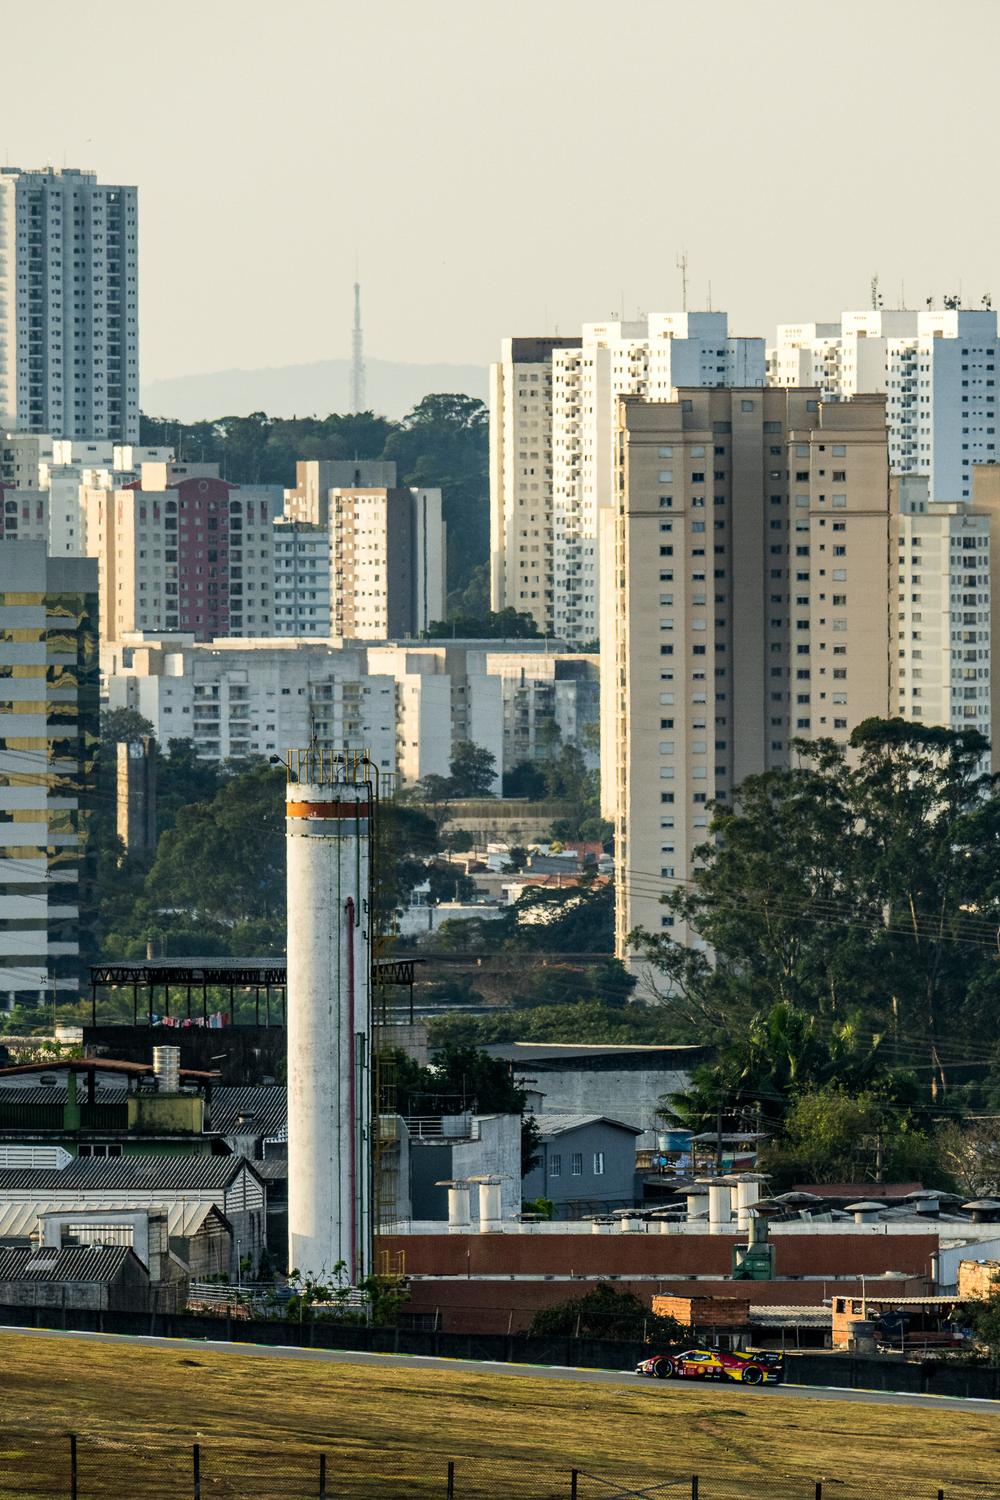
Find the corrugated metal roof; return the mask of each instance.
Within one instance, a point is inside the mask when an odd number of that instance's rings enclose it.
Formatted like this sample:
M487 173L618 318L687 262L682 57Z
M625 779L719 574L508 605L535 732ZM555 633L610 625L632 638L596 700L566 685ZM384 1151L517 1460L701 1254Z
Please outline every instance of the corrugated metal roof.
M535 1116L540 1138L546 1138L563 1134L586 1126L603 1123L628 1131L634 1135L643 1134L642 1129L604 1115L596 1114L542 1113Z
M155 1156L127 1155L114 1159L77 1158L60 1170L20 1168L0 1170L0 1198L6 1192L26 1190L38 1194L77 1192L138 1191L177 1191L227 1188L246 1164L245 1158L236 1156Z
M68 1090L64 1087L45 1087L37 1085L30 1087L8 1087L0 1086L0 1105L35 1105L49 1103L65 1106ZM128 1088L123 1085L119 1087L102 1086L95 1089L95 1103L125 1103L129 1097ZM78 1088L76 1098L78 1103L88 1103L86 1088Z
M79 1245L50 1250L33 1247L0 1249L0 1281L109 1282L117 1276L132 1252L129 1246L91 1246Z
M244 1134L271 1137L287 1125L287 1091L284 1085L260 1085L241 1087L213 1087L210 1108L210 1129L223 1135ZM240 1114L249 1117L243 1125L239 1120Z

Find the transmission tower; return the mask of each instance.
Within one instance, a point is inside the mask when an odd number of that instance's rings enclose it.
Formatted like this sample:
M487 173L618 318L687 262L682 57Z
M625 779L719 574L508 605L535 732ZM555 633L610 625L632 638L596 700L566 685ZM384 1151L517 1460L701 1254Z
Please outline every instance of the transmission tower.
M352 336L352 350L350 403L352 413L359 413L367 409L366 402L366 382L363 346L363 334L361 320L361 285L357 280L354 284L354 320Z

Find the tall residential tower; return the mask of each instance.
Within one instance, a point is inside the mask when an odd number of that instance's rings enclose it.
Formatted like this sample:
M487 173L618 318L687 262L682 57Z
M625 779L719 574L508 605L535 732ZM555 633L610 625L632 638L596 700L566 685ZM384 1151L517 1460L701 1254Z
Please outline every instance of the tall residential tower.
M617 944L620 957L628 954L627 934L636 926L695 942L659 903L660 895L692 877L698 846L707 840L711 802L728 799L745 776L789 765L796 735L846 741L852 728L868 716L886 716L890 705L890 501L883 398L873 396L824 405L815 390L680 390L670 403L627 398L620 403L617 500L602 534L607 589L601 643L602 792L605 813L616 825Z
M0 428L73 439L107 439L134 444L139 436L137 188L98 184L95 173L73 169L0 167Z

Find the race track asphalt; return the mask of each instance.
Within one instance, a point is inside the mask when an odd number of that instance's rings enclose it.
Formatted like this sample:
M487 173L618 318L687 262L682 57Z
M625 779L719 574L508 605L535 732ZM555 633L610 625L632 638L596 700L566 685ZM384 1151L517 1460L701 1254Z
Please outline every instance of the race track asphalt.
M640 1378L630 1371L616 1371L348 1351L322 1350L218 1341L118 1335L44 1329L1 1327L0 1333L43 1339L81 1339L113 1344L117 1343L162 1349L197 1348L252 1357L334 1363L384 1368L419 1369L502 1375L512 1378L554 1380L627 1387L648 1394L651 1399L669 1400L672 1390L687 1383ZM991 1400L782 1384L777 1387L754 1387L754 1398L766 1400L776 1393L796 1399L840 1401L955 1410L1000 1416L1000 1403Z

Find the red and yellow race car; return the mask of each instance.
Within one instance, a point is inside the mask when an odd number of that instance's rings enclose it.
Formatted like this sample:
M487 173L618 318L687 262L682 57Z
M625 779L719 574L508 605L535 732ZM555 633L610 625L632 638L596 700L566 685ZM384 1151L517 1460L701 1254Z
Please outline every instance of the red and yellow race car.
M655 1355L641 1361L634 1372L643 1376L662 1379L683 1378L740 1382L747 1385L766 1383L779 1383L784 1375L782 1355L774 1351L751 1350L743 1351L725 1351L702 1348L690 1348L679 1351Z

